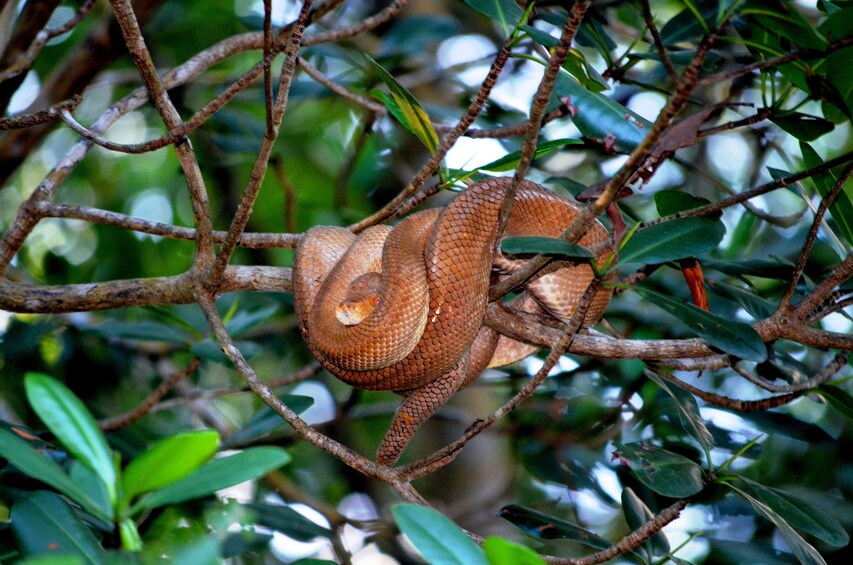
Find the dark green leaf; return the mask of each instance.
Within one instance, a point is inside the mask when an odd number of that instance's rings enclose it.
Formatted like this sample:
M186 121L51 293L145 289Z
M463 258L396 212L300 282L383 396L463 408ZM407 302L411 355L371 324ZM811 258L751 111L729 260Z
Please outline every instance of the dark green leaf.
M490 565L545 565L545 561L531 549L496 536L490 536L484 541L483 548Z
M849 535L838 521L827 513L807 501L791 495L781 490L765 486L744 477L738 477L744 484L744 489L757 499L768 506L792 527L812 535L835 547L843 547L849 543Z
M190 350L194 356L198 357L203 360L229 365L230 361L222 350L220 345L214 339L209 338L196 342L191 345ZM236 345L245 358L250 358L259 353L261 349L260 345L252 341L237 341Z
M370 56L365 55L383 82L388 87L392 97L398 108L403 119L399 123L416 136L427 148L430 152L434 152L438 146L438 138L428 114L424 111L420 104L410 92L399 84L394 77ZM398 121L399 116L394 114Z
M67 450L103 480L108 492L111 505L116 503L118 481L114 465L112 453L96 422L86 407L68 387L52 377L37 373L28 373L25 377L25 386L27 398L38 416L60 441Z
M501 239L501 251L508 254L546 254L574 260L583 260L596 257L593 253L582 246L559 239L540 236L514 236Z
M792 272L792 266L775 261L765 260L721 261L710 259L703 259L702 262L703 267L716 270L725 274L737 277L752 276L785 281L789 279Z
M575 541L598 550L606 549L612 546L610 542L598 535L573 524L519 505L513 504L502 507L499 516L509 521L529 534L540 539L562 539Z
M836 410L848 418L853 420L853 397L844 390L837 386L829 384L824 384L818 389L818 393L825 398L830 405Z
M230 335L237 337L242 334L263 322L273 317L278 309L277 305L273 304L268 306L250 311L246 310L240 310L226 323L226 327Z
M182 478L195 470L215 454L219 443L219 435L216 431L205 430L180 433L167 437L153 445L145 452L135 458L126 468L123 473L123 496L126 503L139 494L156 490Z
M265 436L274 430L290 428L281 416L266 405L254 415L245 425L240 428L224 442L224 447L239 445L252 441ZM285 395L279 398L290 408L298 414L312 406L314 401L312 397L297 395Z
M12 531L25 556L31 556L65 554L77 556L86 564L101 564L106 562L106 554L93 535L77 516L74 511L62 497L54 493L46 491L37 491L27 495L13 505L11 513Z
M812 141L833 130L835 126L832 122L819 117L801 113L794 112L783 116L777 116L769 118L781 128L801 141Z
M100 477L79 461L75 460L71 463L68 474L71 480L79 487L93 500L97 503L102 512L102 516L109 516L114 514L106 487Z
M604 145L607 149L620 153L630 152L642 141L651 124L646 120L620 104L601 94L592 92L583 87L570 75L560 72L557 77L555 92L561 99L568 98L568 106L573 109L572 121L584 136Z
M397 504L392 509L395 520L401 532L405 534L413 544L429 563L438 563L449 565L487 565L487 561L483 549L476 544L454 523L433 509L411 504Z
M712 346L743 359L761 362L767 358L767 349L758 333L749 325L739 321L722 318L693 305L682 302L667 295L642 287L631 287L637 292L641 294L650 302L670 313L678 319L695 335L702 338Z
M524 12L514 0L464 0L467 5L490 18L500 25L506 34L509 35L515 27L522 19Z
M626 519L626 522L631 530L635 530L654 518L654 515L648 507L634 492L630 487L624 487L621 498L623 513ZM650 546L653 554L658 555L664 555L670 552L670 545L664 533L660 531L653 536L650 541Z
M617 444L617 449L614 453L614 458L618 458L622 466L628 469L645 485L659 494L673 498L685 498L696 494L704 488L704 480L702 470L697 464L683 456L642 442L636 442L627 444Z
M117 321L110 321L92 328L88 331L107 338L148 341L153 341L183 344L188 341L188 335L170 325L152 321L123 322Z
M223 541L220 550L220 557L227 559L236 557L251 553L261 553L268 549L270 541L275 537L269 534L261 533L250 530L241 530L228 534Z
M850 194L853 190L853 186L848 183L840 192L835 200L829 207L829 212L839 229L841 237L846 241L848 245L853 245L853 202ZM836 183L838 179L830 171L816 174L812 178L821 197L825 197ZM823 160L812 147L801 141L800 146L806 168L812 168L823 164Z
M295 510L287 506L255 503L249 503L244 506L256 514L257 524L280 532L294 539L305 542L310 541L318 537L332 538L332 531L327 528L313 522Z
M151 508L180 502L210 495L217 491L245 481L255 479L288 463L292 459L285 450L273 447L255 447L236 454L209 462L189 475L141 499L137 506L144 508Z
M634 263L651 264L663 263L689 257L695 257L716 249L725 234L725 228L721 221L704 218L687 217L665 222L637 231L623 246L619 253L619 263L624 264Z
M712 291L721 296L735 302L744 308L750 315L759 320L770 316L776 311L776 305L746 289L720 282L714 282L711 286Z
M482 170L494 172L501 172L515 169L521 158L521 151L516 151L478 168L478 170ZM543 156L557 149L563 148L568 145L583 145L582 141L575 139L567 138L548 141L540 143L537 147L534 154L534 159Z
M58 490L82 506L86 511L99 518L106 521L112 521L112 510L108 513L80 486L70 479L56 463L10 432L0 429L0 456L6 459L13 465L30 476Z
M749 502L756 512L762 515L776 526L785 538L798 560L804 565L824 565L826 563L814 547L809 544L780 516L768 505L752 496L728 483L728 486Z
M703 198L694 196L681 190L662 190L655 193L654 198L656 208L660 217L664 217L710 204L710 200ZM707 217L711 218L717 218L721 216L721 212Z
M651 371L645 371L646 376L660 387L673 399L682 427L696 439L707 454L714 445L713 437L699 411L698 405L694 396L676 385L669 383Z
M668 21L660 30L661 39L666 46L670 46L682 42L695 39L703 35L705 30L715 27L714 23L718 14L718 7L716 2L701 2L700 9L701 21L697 18L695 13L689 9L684 9Z

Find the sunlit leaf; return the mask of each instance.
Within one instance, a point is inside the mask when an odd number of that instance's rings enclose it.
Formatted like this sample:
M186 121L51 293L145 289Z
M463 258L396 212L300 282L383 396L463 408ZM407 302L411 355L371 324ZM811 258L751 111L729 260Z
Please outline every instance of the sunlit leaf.
M413 134L433 153L438 147L438 138L428 115L410 92L398 83L391 74L372 58L364 54L382 81L387 86L396 105L399 110L399 114L394 114L397 119L404 118L399 122ZM383 99L383 104L388 100Z
M399 504L391 508L397 525L429 563L439 563L449 565L487 565L485 552L465 534L460 527L433 509L411 504Z
M613 456L624 467L632 472L640 482L659 494L673 498L685 498L696 494L704 488L704 478L701 468L691 460L683 456L643 442L618 444Z
M99 565L107 562L106 553L90 531L61 496L47 491L37 491L26 495L12 506L11 521L12 531L25 556L34 556L64 554L78 557L83 563Z
M27 397L35 412L66 449L103 480L108 492L111 504L115 504L117 496L117 479L112 452L92 415L85 406L68 387L52 377L37 373L28 373L25 377L25 388Z
M760 336L750 325L721 317L669 296L644 287L630 287L642 295L651 303L667 311L678 319L695 335L702 338L712 346L743 359L761 362L767 358L767 349Z
M211 461L190 474L142 498L134 508L153 508L169 504L173 504L210 495L217 491L245 481L255 479L288 463L291 459L290 455L282 449L273 447L255 447L230 456Z
M578 542L598 550L606 549L612 546L610 542L598 535L576 525L516 504L512 504L502 507L499 516L509 521L529 534L540 539L564 539Z
M189 474L213 456L216 452L219 441L219 434L212 430L204 430L181 433L170 436L158 442L131 461L122 474L124 499L128 501L136 495L158 489L175 481Z
M545 561L531 549L502 538L494 536L490 536L484 541L483 546L489 565L545 565Z

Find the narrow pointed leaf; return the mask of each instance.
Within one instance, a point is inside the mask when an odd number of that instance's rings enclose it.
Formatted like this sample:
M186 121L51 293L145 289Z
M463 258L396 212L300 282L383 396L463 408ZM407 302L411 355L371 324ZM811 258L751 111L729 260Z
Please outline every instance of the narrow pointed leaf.
M696 439L702 447L704 451L709 452L714 445L714 439L699 411L698 405L694 396L676 385L669 383L651 371L645 371L646 376L660 387L673 399L682 427Z
M62 469L59 465L10 432L0 429L0 458L4 458L27 475L52 487L82 506L84 510L96 517L108 522L112 520L111 508L108 512L89 496L86 491L72 480Z
M256 503L249 503L244 506L256 515L258 525L280 532L294 539L305 542L310 541L318 537L332 538L332 531L310 520L295 510L287 506Z
M521 159L521 151L515 151L485 165L478 167L478 169L493 172L501 172L515 169ZM534 154L534 159L548 154L555 150L560 149L568 145L584 145L581 140L569 138L560 139L543 142L537 145Z
M623 513L626 519L626 522L631 530L635 530L654 518L654 515L648 507L634 492L630 487L625 487L622 492L621 498ZM655 555L664 555L670 552L670 546L665 534L660 530L647 542Z
M524 13L515 0L464 0L467 5L490 18L500 25L507 35L511 32L524 15Z
M397 525L429 563L440 563L444 565L488 565L484 551L465 534L460 527L433 509L411 504L397 504L392 510Z
M540 539L561 539L575 541L598 550L608 549L611 545L609 541L596 534L571 523L565 521L516 504L504 506L500 511L499 516L509 521L529 534Z
M704 487L704 480L702 470L697 464L683 456L642 442L637 442L626 444L618 444L613 456L621 465L629 470L645 485L659 494L673 498L685 498L700 492Z
M826 400L829 404L839 412L848 418L853 419L853 397L844 390L835 385L823 384L818 391Z
M853 185L848 181L829 208L829 213L838 227L841 236L848 245L853 245ZM813 180L821 197L825 197L838 180L831 172L827 171L813 176ZM805 166L811 168L822 165L824 161L810 145L801 142L800 146Z
M412 94L397 82L391 74L369 56L365 55L383 82L388 88L394 101L399 109L400 114L394 116L399 120L402 115L401 124L412 133L433 153L438 147L438 138L428 115Z
M665 310L680 320L695 335L705 340L712 346L743 359L761 362L767 359L767 349L758 333L750 325L734 320L726 319L661 293L642 287L631 287L637 292L645 297L648 301Z
M37 373L28 373L25 377L25 386L27 398L38 416L71 454L101 478L106 486L110 501L114 505L116 501L117 491L117 479L112 452L92 415L85 406L68 387L52 377Z
M726 484L747 501L748 501L755 511L763 516L774 524L779 530L785 538L798 560L804 565L826 565L825 561L813 546L807 542L778 514L768 505L748 494L742 490L728 483Z
M91 532L77 516L74 511L62 497L49 491L37 491L27 495L13 505L11 513L11 524L14 535L25 556L32 556L66 554L79 557L83 563L95 565L106 563L106 554Z
M593 253L582 246L559 239L541 236L514 236L501 239L501 250L506 254L546 254L574 260L583 260L596 257Z

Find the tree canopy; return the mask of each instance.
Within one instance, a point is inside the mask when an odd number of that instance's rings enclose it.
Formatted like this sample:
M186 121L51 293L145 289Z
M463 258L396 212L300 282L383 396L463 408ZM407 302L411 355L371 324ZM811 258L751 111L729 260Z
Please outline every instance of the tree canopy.
M536 2L509 0L254 0L15 0L0 2L0 403L0 560L30 563L207 562L262 563L573 563L824 563L843 558L853 521L853 393L848 355L853 346L853 138L853 1L671 0ZM542 349L524 361L486 373L458 394L418 432L397 467L380 465L373 455L401 398L390 392L360 391L337 380L313 359L296 326L291 275L294 247L312 225L345 226L356 232L424 208L441 207L471 184L497 175L532 181L579 202L584 210L559 238L506 238L501 250L526 259L523 272L492 284L484 325ZM601 322L588 329L505 307L520 283L555 261L585 263L595 254L576 244L582 229L597 219L608 228L616 251L595 269L595 284L615 291Z

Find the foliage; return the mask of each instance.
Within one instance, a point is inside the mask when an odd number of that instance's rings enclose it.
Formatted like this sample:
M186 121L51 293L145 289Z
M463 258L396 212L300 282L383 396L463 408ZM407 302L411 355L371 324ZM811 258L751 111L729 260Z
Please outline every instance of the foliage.
M515 0L315 2L297 59L288 40L303 3L265 2L142 0L132 3L148 52L133 40L123 1L42 0L3 3L0 35L0 186L0 562L67 563L157 562L318 563L357 561L378 551L401 562L541 564L546 556L635 563L829 562L842 559L853 527L851 343L853 290L853 152L853 3L843 0L652 0L534 4ZM402 466L390 472L369 460L399 400L393 394L355 391L318 369L295 327L288 278L296 235L315 225L346 225L408 209L438 191L429 207L478 179L516 173L588 205L617 238L618 252L595 271L616 293L597 332L577 334L541 386L525 390L548 352L488 375L462 392L415 437ZM586 263L597 253L566 239L511 237L501 243L503 253ZM523 327L533 343L555 345L562 329L492 306L488 319L494 328ZM562 47L561 34L573 13L584 17L539 107L533 94ZM230 245L221 230L204 246L204 218L237 241L220 278L206 261ZM138 72L139 53L149 53L168 94L154 103L142 100L158 79ZM495 425L486 416L517 393L526 398ZM508 60L490 93L480 84L507 47ZM272 22L270 80L263 79L265 15ZM446 155L452 129L466 112L477 117ZM453 458L435 452L463 436ZM168 122L167 97L185 123Z

